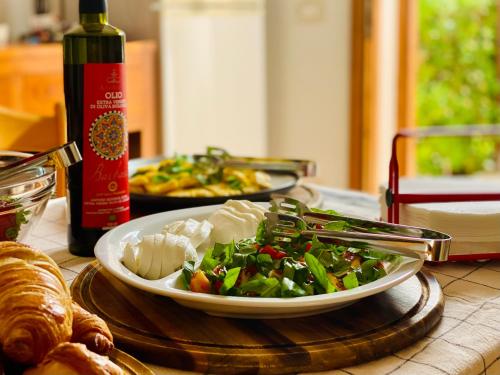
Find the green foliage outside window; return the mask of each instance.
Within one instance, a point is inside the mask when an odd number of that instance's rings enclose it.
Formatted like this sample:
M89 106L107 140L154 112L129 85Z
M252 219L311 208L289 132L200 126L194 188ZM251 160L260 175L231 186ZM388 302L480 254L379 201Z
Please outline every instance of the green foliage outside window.
M500 86L498 79L496 56L496 29L498 20L496 0L419 0L419 43L420 41L417 104L417 124L421 126L442 125L489 124L500 123L500 107L499 102ZM488 138L440 138L421 141L418 146L417 159L419 174L469 174L484 169L485 165L491 164L495 149L495 140Z

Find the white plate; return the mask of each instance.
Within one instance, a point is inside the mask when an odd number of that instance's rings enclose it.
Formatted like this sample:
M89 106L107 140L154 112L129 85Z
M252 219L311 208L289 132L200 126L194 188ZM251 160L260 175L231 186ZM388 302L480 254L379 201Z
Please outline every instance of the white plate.
M138 242L144 234L150 234L159 233L165 224L178 220L193 218L199 220L205 219L221 205L214 205L166 212L143 217L118 226L107 233L97 242L95 249L95 255L105 269L124 282L132 286L148 292L172 298L178 303L188 307L205 311L209 314L237 318L284 318L313 315L340 308L353 303L362 298L382 292L401 283L418 272L423 265L423 261L406 258L397 268L384 277L373 282L354 289L328 294L291 298L263 298L222 296L199 293L183 290L177 283L180 270L160 280L146 280L129 271L120 261L125 242Z

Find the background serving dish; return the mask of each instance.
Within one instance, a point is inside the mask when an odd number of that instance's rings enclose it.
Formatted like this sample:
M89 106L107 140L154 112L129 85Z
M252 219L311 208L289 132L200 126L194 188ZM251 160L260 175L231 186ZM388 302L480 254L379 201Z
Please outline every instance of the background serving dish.
M239 318L277 318L313 315L343 307L367 296L379 293L401 283L418 272L422 266L423 261L404 258L404 260L397 268L390 270L388 275L378 280L351 290L328 294L294 298L257 298L224 296L196 293L184 290L177 285L178 272L159 280L146 280L129 271L120 261L123 251L124 242L136 242L145 234L151 234L158 233L165 224L175 221L191 218L198 220L205 219L220 206L207 206L180 210L152 215L131 221L112 230L102 237L97 244L95 250L95 255L106 270L116 277L130 285L148 292L169 297L181 304L193 308L202 310L213 315L227 316Z
M254 201L267 201L272 193L285 193L297 185L299 178L295 173L289 173L268 172L271 178L271 188L248 194L243 194L230 196L212 197L177 197L134 193L130 193L131 207L134 212L149 213L185 208L218 204L224 203L227 199L244 199ZM129 161L129 176L131 176L136 172L138 168L157 163L165 159L163 156L149 159L133 159Z

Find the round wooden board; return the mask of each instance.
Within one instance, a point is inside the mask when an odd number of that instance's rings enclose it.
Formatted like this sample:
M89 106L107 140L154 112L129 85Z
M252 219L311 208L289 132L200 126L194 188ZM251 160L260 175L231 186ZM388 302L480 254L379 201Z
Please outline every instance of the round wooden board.
M430 274L422 272L388 291L362 300L344 309L311 317L275 320L254 320L221 318L210 316L202 312L186 308L167 298L140 291L118 280L95 262L82 271L72 285L73 298L84 307L105 319L110 327L118 347L137 356L141 360L178 369L222 374L227 373L263 374L294 373L305 371L321 371L358 364L384 356L408 346L422 337L440 320L444 305L442 291L436 279Z

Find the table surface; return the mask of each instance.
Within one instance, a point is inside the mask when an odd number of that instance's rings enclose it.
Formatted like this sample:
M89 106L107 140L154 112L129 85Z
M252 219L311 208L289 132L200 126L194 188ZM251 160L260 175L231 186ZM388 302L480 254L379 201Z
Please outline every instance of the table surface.
M445 297L445 309L441 322L422 339L408 348L378 360L352 367L321 373L325 374L353 374L357 375L388 374L400 375L405 374L433 375L437 374L462 375L500 375L500 260L486 262L452 263L436 266L427 266L426 269L432 272L442 286ZM94 258L82 258L71 255L67 249L66 203L64 198L50 201L42 219L31 235L25 242L45 252L58 263L67 282L71 283L74 279ZM332 208L349 215L377 217L379 208L375 197L356 192L326 188L312 185L324 195L323 208ZM190 374L183 371L168 369L152 365L148 365L156 374Z

